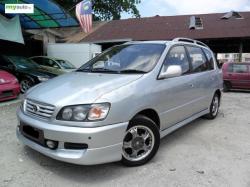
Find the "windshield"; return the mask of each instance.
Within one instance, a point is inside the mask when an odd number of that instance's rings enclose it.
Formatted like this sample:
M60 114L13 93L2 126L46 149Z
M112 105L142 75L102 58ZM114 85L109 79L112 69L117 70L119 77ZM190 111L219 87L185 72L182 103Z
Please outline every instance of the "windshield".
M19 56L5 56L8 60L12 62L17 68L26 69L34 68L38 68L39 66L33 61L32 60L25 57Z
M76 67L69 62L65 60L57 59L56 58L56 62L60 64L64 69L76 69Z
M152 70L156 64L160 57L166 46L162 44L128 44L124 45L116 46L101 54L96 57L80 68L79 71L86 71L88 70L92 72L104 72L127 73L146 73Z

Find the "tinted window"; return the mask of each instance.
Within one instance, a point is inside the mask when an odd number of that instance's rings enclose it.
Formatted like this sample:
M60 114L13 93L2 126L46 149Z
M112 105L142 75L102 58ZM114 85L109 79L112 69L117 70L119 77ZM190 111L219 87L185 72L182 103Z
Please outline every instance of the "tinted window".
M196 47L187 46L187 50L188 50L191 61L192 66L193 70L193 72L201 72L209 70L208 64L205 56L201 49L202 48Z
M186 52L184 46L176 46L172 48L171 48L164 62L163 69L164 67L164 71L166 71L168 67L168 66L173 65L180 65L182 69L182 74L188 73L190 69L189 66L189 64Z
M207 49L203 49L204 52L207 58L209 67L210 70L214 69L214 62L212 53L208 50Z
M12 63L18 68L24 69L31 68L38 68L39 66L33 61L25 57L17 56L5 56L6 60L7 59Z
M121 72L130 71L134 71L148 72L154 68L166 46L162 44L129 44L125 45L116 46L101 54L96 57L86 64L82 66L79 70L85 70L90 69L94 72L108 72L115 71L116 73Z
M241 64L233 64L233 72L236 73L247 73L248 72L248 68L247 65Z

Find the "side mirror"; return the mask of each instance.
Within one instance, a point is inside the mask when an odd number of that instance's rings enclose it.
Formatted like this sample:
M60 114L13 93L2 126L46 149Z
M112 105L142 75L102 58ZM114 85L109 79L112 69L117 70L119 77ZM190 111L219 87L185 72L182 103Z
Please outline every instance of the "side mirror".
M169 65L165 71L164 72L164 68L162 68L163 72L162 70L158 78L161 79L176 77L181 76L182 72L182 70L181 66L177 65L170 65L170 67Z

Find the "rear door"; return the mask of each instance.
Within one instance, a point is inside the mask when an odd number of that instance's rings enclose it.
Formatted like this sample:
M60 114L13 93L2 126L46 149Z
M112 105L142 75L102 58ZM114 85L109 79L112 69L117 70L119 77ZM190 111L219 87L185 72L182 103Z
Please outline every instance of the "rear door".
M249 66L246 64L242 64L238 63L240 64L231 64L231 68L230 66L228 75L231 81L232 87L235 88L250 88L249 70Z
M194 99L192 102L193 104L192 108L195 113L198 113L208 109L209 106L211 102L211 98L213 95L214 89L217 85L216 78L216 73L214 70L214 64L210 64L205 52L203 51L201 47L189 45L185 45L188 52L191 64L192 70L191 74L194 81L193 86L193 92L192 92Z

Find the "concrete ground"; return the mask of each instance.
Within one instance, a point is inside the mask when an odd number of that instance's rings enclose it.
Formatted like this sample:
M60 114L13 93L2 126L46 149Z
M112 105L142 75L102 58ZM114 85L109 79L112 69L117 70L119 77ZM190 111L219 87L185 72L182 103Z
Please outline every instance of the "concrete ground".
M13 103L10 105L0 107L0 186L88 186L188 186L192 187L197 186L222 186L250 187L250 93L240 92L231 92L229 93L224 93L220 114L216 119L211 121L203 119L199 119L178 130L162 140L158 153L152 161L144 166L131 168L124 167L119 163L115 163L92 166L78 166L57 161L44 156L19 143L16 138L15 131L17 121L15 114L18 103Z

